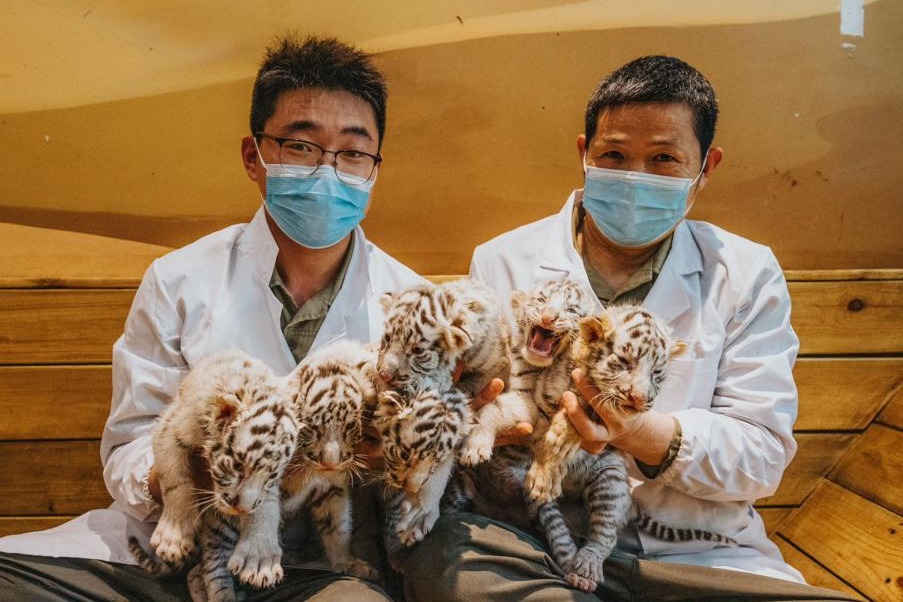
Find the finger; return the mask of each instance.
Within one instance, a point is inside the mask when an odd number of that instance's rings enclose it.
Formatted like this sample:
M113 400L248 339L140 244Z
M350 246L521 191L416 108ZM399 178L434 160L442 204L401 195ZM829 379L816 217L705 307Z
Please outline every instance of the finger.
M607 428L602 424L593 421L584 411L574 393L570 391L565 391L561 399L561 405L564 408L568 418L583 440L588 440L593 442L598 441L604 442L608 440L609 436Z
M495 447L510 445L525 445L529 444L529 438L533 431L533 425L527 422L519 422L514 427L499 434L496 438L494 444Z
M463 360L459 360L456 365L452 376L454 385L458 383L464 370L465 366Z
M595 455L599 454L607 447L607 443L603 442L593 442L585 440L581 444L581 448L588 453Z
M495 400L502 391L505 385L503 380L499 378L493 378L471 401L470 405L473 410L478 410L487 404Z
M594 399L599 395L599 391L594 387L590 383L582 369L577 368L571 372L572 379L580 395L583 399L589 401Z

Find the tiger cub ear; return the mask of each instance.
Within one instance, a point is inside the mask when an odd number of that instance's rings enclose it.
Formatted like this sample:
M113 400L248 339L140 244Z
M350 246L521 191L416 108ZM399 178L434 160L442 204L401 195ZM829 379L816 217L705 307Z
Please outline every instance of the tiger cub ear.
M216 398L213 411L213 417L216 422L223 424L228 424L237 416L241 408L241 403L238 397L233 394L222 394Z
M580 328L581 338L586 344L590 344L598 340L608 338L614 330L614 325L610 316L606 314L598 316L591 316L582 318L580 322Z
M467 322L464 316L458 315L449 322L447 322L442 334L445 348L450 351L461 351L471 346L473 342L473 340L467 328Z
M675 340L671 345L669 349L669 360L674 358L680 355L685 352L688 347L687 343L683 341L679 340Z
M386 292L381 295L379 299L380 306L382 307L383 311L387 313L394 304L398 296L390 292Z
M510 303L511 307L515 312L523 307L525 307L529 301L531 297L527 292L519 290L512 291Z

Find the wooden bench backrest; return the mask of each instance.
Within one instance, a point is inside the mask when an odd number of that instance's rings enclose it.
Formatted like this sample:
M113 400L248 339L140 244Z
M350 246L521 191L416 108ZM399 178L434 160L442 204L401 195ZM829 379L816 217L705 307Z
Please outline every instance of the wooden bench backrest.
M757 504L774 538L790 562L802 570L810 582L855 591L874 600L897 600L903 589L903 330L903 270L787 272L793 304L792 322L801 340L801 354L794 371L800 393L800 414L795 429L800 449L778 492ZM103 486L99 456L99 436L109 409L111 345L120 334L137 285L135 279L91 280L35 279L17 275L0 278L0 478L5 494L0 499L0 535L49 527L89 509L109 505L110 499Z

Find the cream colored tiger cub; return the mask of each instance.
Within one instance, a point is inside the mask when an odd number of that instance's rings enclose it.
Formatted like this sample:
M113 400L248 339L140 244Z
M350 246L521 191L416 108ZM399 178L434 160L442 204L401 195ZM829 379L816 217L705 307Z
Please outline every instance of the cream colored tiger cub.
M182 381L174 398L157 423L152 440L155 462L163 499L162 515L149 541L156 556L173 567L184 564L194 549L201 518L200 506L207 506L209 513L226 516L238 533L222 544L206 538L205 554L221 547L228 550L229 569L243 581L258 587L273 585L283 577L278 540L280 482L295 447L298 429L297 418L283 385L267 365L238 350L227 350L205 357L192 368ZM191 456L199 452L209 465L213 488L206 497L196 498L191 469ZM265 547L277 551L258 557L257 542L274 537Z
M495 377L507 378L510 366L508 333L497 298L491 289L479 280L463 278L438 285L416 285L397 293L385 293L380 299L385 315L384 335L379 348L377 368L380 376L389 388L410 394L425 390L448 391L454 386L471 399ZM454 372L460 364L464 368L457 383L453 383Z
M351 485L364 463L355 455L355 446L362 440L364 410L376 402L376 377L373 352L368 346L352 341L338 341L312 353L288 376L288 387L302 425L299 431L297 448L283 479L282 513L289 520L304 509L309 513L321 539L325 553L334 571L373 581L380 579L378 570L351 553L352 506L351 501Z

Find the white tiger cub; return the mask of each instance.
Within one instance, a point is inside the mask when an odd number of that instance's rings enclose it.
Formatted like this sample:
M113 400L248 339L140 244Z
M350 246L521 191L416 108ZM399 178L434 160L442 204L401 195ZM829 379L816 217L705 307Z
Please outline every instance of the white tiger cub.
M592 302L579 284L567 278L547 280L531 292L514 291L510 300L516 324L512 334L513 358L508 389L477 413L477 421L460 455L461 464L472 466L491 459L496 435L513 428L522 421L535 425L534 436L541 436L549 418L558 410L560 396L568 387L573 366L571 348L579 333L580 320L593 310Z
M238 350L226 350L206 357L197 363L183 379L173 400L160 418L152 439L156 467L163 499L163 512L150 540L157 557L173 566L185 562L194 548L201 516L199 505L206 505L215 512L238 520L238 545L228 567L245 582L257 587L271 586L283 577L279 553L259 555L255 543L267 533L279 533L279 484L295 447L298 430L297 418L280 380L267 365ZM191 456L198 451L209 464L213 487L206 500L196 498L191 469ZM278 551L278 536L273 543Z
M429 389L446 391L455 386L471 399L496 376L506 380L510 369L509 336L499 303L493 291L483 283L470 277L438 284L415 285L398 293L385 293L380 299L385 315L385 330L379 350L377 368L380 376L390 388L408 393ZM453 383L453 376L460 363L464 368L457 383Z
M390 562L395 569L401 572L405 553L404 546L411 546L421 540L432 528L440 513L440 502L454 466L457 451L468 433L472 418L468 396L454 388L445 392L427 390L411 395L403 395L393 391L380 391L378 404L372 421L379 432L383 451L385 481L387 486L384 498L386 504L384 538Z
M367 346L351 341L338 341L311 354L288 376L289 388L302 424L294 457L284 476L282 510L284 516L290 518L303 509L308 511L319 534L327 557L334 571L373 581L380 579L378 570L351 553L352 510L351 493L352 482L362 464L353 451L363 436L363 414L366 405L376 403L374 354Z

